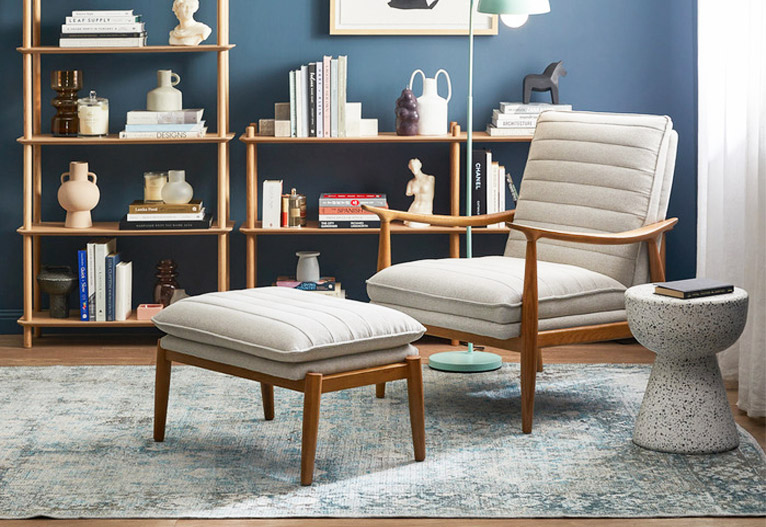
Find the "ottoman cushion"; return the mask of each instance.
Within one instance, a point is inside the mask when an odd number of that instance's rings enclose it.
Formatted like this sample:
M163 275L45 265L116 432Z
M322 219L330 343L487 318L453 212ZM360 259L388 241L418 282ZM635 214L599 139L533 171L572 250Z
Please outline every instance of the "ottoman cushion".
M238 351L271 361L293 363L307 362L405 346L422 336L426 329L410 316L385 307L286 288L269 287L245 290L212 293L186 298L168 307L152 319L158 328L168 334L185 340Z
M161 339L161 345L164 349L181 353L199 358L258 372L289 380L302 380L308 372L327 375L401 362L408 356L418 356L418 349L409 344L393 348L349 355L326 359L296 363L279 362L257 357L251 354L201 343L185 340L171 335L167 335Z

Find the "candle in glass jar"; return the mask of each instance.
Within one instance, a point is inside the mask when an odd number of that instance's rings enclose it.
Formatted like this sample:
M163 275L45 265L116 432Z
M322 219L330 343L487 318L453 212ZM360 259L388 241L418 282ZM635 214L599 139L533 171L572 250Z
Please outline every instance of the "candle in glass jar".
M90 91L90 97L78 100L79 135L84 136L103 136L108 135L109 115L109 104L108 99L96 97L96 91Z
M167 172L146 172L144 175L144 202L162 202L162 189L167 181Z

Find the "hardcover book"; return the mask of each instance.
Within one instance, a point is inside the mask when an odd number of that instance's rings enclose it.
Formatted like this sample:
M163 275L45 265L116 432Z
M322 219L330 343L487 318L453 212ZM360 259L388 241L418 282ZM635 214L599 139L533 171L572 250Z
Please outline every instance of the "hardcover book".
M487 213L487 185L488 171L491 166L491 153L487 150L474 150L472 159L473 165L472 177L473 181L472 192L472 205L471 215L481 215Z
M572 105L566 104L561 104L555 105L550 103L536 102L532 102L525 104L521 102L501 102L499 106L500 112L506 114L538 114L544 111L550 110L565 111L572 111Z
M331 56L323 56L323 67L322 71L323 75L323 137L331 137L331 74Z
M308 137L317 137L317 63L310 63L308 66L308 97L309 109L308 118L309 124Z
M185 214L198 213L204 209L203 204L201 200L193 200L185 204L169 204L161 202L146 202L138 200L130 203L128 213L131 214L166 214L181 213Z
M189 109L177 111L131 111L127 112L127 124L133 125L170 124L195 124L201 122L204 111L203 109Z
M183 230L206 229L210 228L212 224L212 215L206 214L203 220L154 221L129 222L125 216L120 222L119 227L120 230Z
M316 62L316 98L315 96L316 103L316 137L324 137L324 79L323 62Z
M347 60L347 56L339 56L338 61L338 137L346 137L346 112L347 90L347 69L348 65Z
M132 310L132 262L123 262L117 264L115 273L116 279L115 306L115 321L126 321Z
M80 320L85 321L89 321L89 306L87 278L87 250L78 250L78 288L79 296Z
M733 292L734 288L732 284L719 281L707 278L697 278L670 282L655 283L655 293L661 295L674 297L682 299L687 299L725 294Z
M106 291L106 321L115 321L116 278L116 267L120 262L120 253L111 253L106 258L106 283L105 287Z
M95 284L96 296L95 301L96 315L95 319L98 323L106 321L107 310L106 293L106 264L107 256L116 252L116 238L111 238L94 244L95 278Z
M534 136L535 128L499 128L489 124L486 129L487 134L494 137L496 136L513 137L529 137Z

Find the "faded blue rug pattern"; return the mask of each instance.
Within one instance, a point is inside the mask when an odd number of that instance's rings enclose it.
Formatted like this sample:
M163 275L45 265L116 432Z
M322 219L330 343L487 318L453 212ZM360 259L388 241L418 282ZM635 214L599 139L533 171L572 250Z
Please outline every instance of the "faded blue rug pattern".
M631 443L632 427L650 371L646 365L549 365L538 378L534 434L521 434L518 366L510 363L497 372L469 375L438 373L425 368L427 459L422 464L413 462L405 382L390 383L386 399L375 399L373 386L323 396L314 486L299 487L301 394L276 389L276 420L264 422L258 384L185 366L173 369L166 443L152 442L153 367L34 367L0 368L0 518L23 518L41 515L58 518L393 517L608 517L766 515L766 458L752 437L742 430L740 449L719 455L683 456L646 451Z

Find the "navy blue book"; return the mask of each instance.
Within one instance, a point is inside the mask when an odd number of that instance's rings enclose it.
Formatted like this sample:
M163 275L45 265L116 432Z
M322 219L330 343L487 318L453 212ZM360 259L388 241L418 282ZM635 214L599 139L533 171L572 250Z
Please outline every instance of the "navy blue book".
M106 258L106 321L115 321L115 309L116 287L116 265L121 262L119 253L111 253Z
M89 304L87 272L87 250L83 249L84 250L78 250L78 268L79 290L80 321L89 321Z

